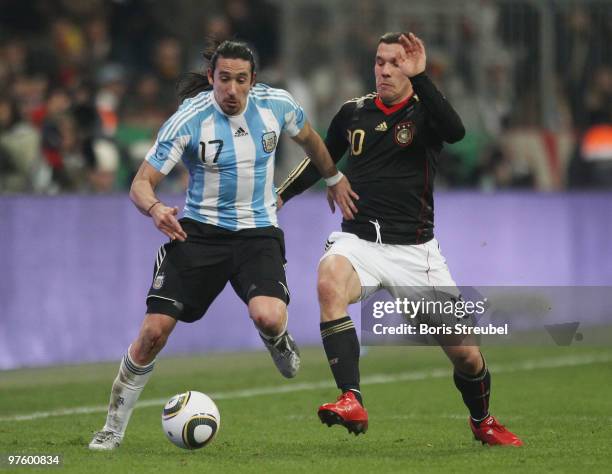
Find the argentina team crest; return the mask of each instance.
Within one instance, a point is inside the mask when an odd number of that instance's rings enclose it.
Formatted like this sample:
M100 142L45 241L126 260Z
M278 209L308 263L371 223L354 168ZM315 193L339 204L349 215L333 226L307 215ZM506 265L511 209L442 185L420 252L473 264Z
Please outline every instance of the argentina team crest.
M277 136L275 131L271 131L263 134L262 137L262 142L263 148L266 153L270 153L273 152L277 144Z
M413 121L409 121L405 122L401 122L395 126L395 132L394 137L397 144L401 146L406 146L412 143L414 137L415 127Z

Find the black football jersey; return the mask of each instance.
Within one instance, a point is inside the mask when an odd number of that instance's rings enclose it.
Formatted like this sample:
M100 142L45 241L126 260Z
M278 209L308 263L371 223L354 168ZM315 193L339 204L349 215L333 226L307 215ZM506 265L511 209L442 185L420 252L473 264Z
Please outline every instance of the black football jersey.
M341 229L367 240L393 244L420 244L433 238L434 220L433 186L439 154L444 142L455 142L463 138L465 131L460 118L444 97L424 73L411 79L414 94L403 102L387 107L375 93L346 102L332 120L325 141L333 161L338 162L346 152L348 159L345 173L353 189L360 197L356 204L358 210L354 220L343 220ZM306 189L320 179L320 174L307 158L290 175L278 190L284 202Z

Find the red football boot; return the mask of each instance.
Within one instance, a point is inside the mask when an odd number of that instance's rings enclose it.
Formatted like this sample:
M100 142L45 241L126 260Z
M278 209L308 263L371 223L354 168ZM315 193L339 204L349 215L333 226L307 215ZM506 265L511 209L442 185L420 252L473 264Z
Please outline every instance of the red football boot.
M350 390L340 395L335 403L327 403L319 407L318 411L318 415L322 423L326 424L330 427L335 424L339 424L347 428L350 433L354 433L356 436L361 433L366 433L368 426L368 415L365 409L356 398L354 393Z
M524 443L514 434L508 430L492 416L487 416L477 427L474 423L470 416L469 421L470 427L474 435L475 439L481 441L483 445L487 444L492 446L495 445L507 445L519 447Z

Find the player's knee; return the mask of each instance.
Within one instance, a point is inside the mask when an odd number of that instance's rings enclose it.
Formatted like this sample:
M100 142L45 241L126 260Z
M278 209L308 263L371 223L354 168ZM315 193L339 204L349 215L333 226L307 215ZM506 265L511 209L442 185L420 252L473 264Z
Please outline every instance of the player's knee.
M343 305L347 304L345 292L340 283L334 278L328 275L324 274L319 276L317 284L317 289L319 301L322 306L337 305Z
M257 314L251 316L252 320L259 330L265 334L270 336L278 334L283 329L283 324L278 319L269 317L269 315L261 315Z
M249 314L254 323L263 333L271 335L279 333L285 327L286 309L285 304L273 302L260 302L255 304L249 304Z
M137 349L133 355L135 359L134 362L138 363L147 362L160 352L165 345L168 339L170 333L163 325L157 324L145 324L142 329L137 346Z
M482 371L483 367L483 360L479 350L476 347L475 350L468 351L462 352L458 354L453 358L454 366L461 372L465 374L472 375L476 375Z

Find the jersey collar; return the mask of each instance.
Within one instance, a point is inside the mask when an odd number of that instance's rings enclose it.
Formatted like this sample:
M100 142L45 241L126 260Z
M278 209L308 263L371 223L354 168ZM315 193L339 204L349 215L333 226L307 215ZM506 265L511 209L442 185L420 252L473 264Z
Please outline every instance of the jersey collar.
M396 112L405 106L410 100L414 95L414 91L403 101L399 103L393 105L389 107L384 104L378 95L376 97L374 101L375 105L387 116L392 114Z

